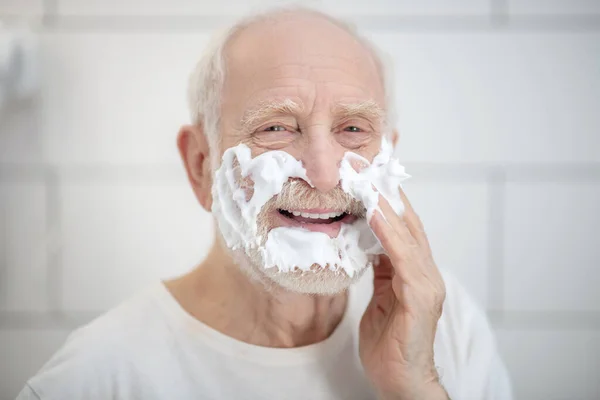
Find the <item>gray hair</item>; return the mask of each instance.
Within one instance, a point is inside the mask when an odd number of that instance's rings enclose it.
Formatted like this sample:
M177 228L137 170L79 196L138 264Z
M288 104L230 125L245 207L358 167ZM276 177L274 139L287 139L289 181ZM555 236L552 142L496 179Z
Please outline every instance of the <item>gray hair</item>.
M234 36L247 27L257 22L265 21L282 14L296 12L312 15L325 19L346 31L359 41L371 54L379 71L385 93L386 111L386 133L390 134L395 123L393 88L391 69L392 65L391 58L368 39L360 35L355 26L315 9L294 6L288 7L273 8L243 18L233 25L213 37L204 53L191 74L188 86L188 98L190 114L192 123L201 125L211 149L218 149L220 144L220 134L219 136L221 99L226 73L226 63L224 52L227 45ZM219 152L212 150L211 155L211 165L215 168L219 163L218 156Z

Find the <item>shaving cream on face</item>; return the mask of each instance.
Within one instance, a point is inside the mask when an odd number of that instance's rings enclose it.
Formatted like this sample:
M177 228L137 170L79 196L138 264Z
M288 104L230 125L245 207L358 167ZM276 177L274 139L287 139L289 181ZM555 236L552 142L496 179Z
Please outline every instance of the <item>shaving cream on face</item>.
M383 195L398 214L403 213L404 207L399 193L400 183L409 177L396 159L392 157L392 146L383 138L381 151L371 163L360 155L350 152L346 152L340 164L340 175L341 186L344 191L363 203L367 211L367 219L360 219L348 224L343 224L337 237L331 239L326 233L309 231L298 227L275 227L268 232L266 240L258 235L257 218L264 204L280 191L289 178L300 178L311 184L300 162L284 151L269 151L252 159L249 147L241 144L225 151L222 164L216 172L213 187L213 209L223 237L228 247L233 250L242 248L247 252L257 250L264 268L278 268L279 272L309 271L314 264L336 271L341 270L351 277L370 265L375 256L385 252L367 222L378 207L378 194ZM254 182L252 196L247 200L247 194L240 182L248 178Z
M215 173L212 191L213 200L212 211L216 216L221 233L228 247L233 250L240 248L247 250L260 245L262 238L258 236L257 217L264 204L280 191L289 178L296 177L309 182L306 172L299 161L286 152L282 151L269 151L252 159L250 150L244 143L226 150L222 158L222 163ZM245 188L241 186L241 182L250 178L253 182L253 192L249 200L246 199L247 195Z

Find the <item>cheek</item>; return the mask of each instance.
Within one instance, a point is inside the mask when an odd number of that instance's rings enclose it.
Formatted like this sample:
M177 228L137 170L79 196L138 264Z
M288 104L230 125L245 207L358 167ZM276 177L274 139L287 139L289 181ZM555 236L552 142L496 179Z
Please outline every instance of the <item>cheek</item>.
M343 131L335 134L337 142L343 147L349 150L355 150L364 147L368 146L373 141L373 137L371 134L363 132L351 132Z
M252 197L254 193L254 182L248 177L246 178L242 178L239 183L240 187L244 192L245 194L245 198L246 202L249 202Z
M263 151L274 150L282 150L294 143L300 135L296 132L291 132L286 130L286 131L267 132L263 132L252 137L252 146L250 147L255 147Z
M307 144L305 138L299 137L294 140L287 142L280 142L278 148L273 148L258 146L253 142L244 143L249 147L251 151L252 158L255 158L262 154L267 153L271 151L282 151L287 153L297 160L301 158L303 151L307 148Z
M371 140L367 143L354 149L347 149L347 151L358 154L366 159L370 162L374 161L373 160L381 150L381 138L376 138L378 139Z
M245 201L249 202L252 197L254 193L254 184L253 180L249 177L242 177L241 169L238 160L234 159L232 167L233 178L234 182L234 186L233 190L242 189L245 195Z

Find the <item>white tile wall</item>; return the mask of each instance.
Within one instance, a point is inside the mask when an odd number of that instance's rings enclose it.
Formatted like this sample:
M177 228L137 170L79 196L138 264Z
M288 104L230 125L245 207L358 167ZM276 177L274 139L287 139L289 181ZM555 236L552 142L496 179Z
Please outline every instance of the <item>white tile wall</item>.
M456 163L475 162L520 162L524 163L600 161L600 113L596 112L600 99L600 33L467 33L442 33L378 34L371 37L395 59L395 76L400 118L400 155L403 160Z
M505 311L526 311L541 316L522 326L519 318L498 319L500 349L510 369L518 399L600 399L598 354L599 330L580 331L560 323L595 316L600 302L595 288L600 260L597 231L600 181L575 178L513 183L506 185L504 235L496 246L488 241L490 232L498 227L488 213L491 199L485 181L487 164L553 165L559 163L600 163L600 35L597 29L567 31L560 18L600 12L598 0L510 0L507 27L485 26L493 2L485 0L371 1L310 1L343 14L380 14L388 23L370 35L396 59L395 85L400 104L401 161L423 166L405 189L424 221L439 265L455 272L475 297L494 310L499 305L486 303L490 292L503 295ZM25 166L43 161L57 167L61 181L57 198L49 198L41 182L24 173L22 182L6 182L12 169L0 168L0 319L5 322L0 332L0 399L12 399L24 383L63 342L68 332L7 327L6 321L23 321L48 307L47 279L61 279L60 304L68 314L90 315L114 305L145 284L186 271L203 258L212 239L212 220L197 204L180 168L174 140L179 125L188 120L184 97L187 76L208 38L202 25L183 32L176 26L181 17L243 12L263 1L135 0L57 0L56 11L73 23L41 30L42 89L40 106L15 110L0 120L0 161ZM60 206L62 276L49 276L45 233L47 204L56 200ZM0 16L42 14L42 0L0 0ZM520 20L518 29L511 28L511 15L552 15L541 30ZM476 15L480 25L456 25L461 16ZM98 29L114 20L120 21L120 30ZM2 319L6 312L26 312L20 318ZM553 323L550 317L559 310L569 316ZM140 22L135 29L126 29L129 19ZM586 319L578 322L593 329L594 323ZM387 17L398 15L397 28Z
M505 290L505 308L513 310L571 310L600 311L600 294L597 287L600 280L600 235L598 231L600 224L600 183L584 183L534 183L508 184L506 196L505 264L504 286Z
M508 1L510 12L516 14L526 14L549 15L547 14L562 15L576 14L587 15L596 14L600 13L600 3L596 0L510 0Z
M16 329L0 331L0 400L14 400L29 378L36 373L67 338L69 331L65 330L24 330Z
M108 162L113 163L148 163L165 162L180 163L174 140L180 125L189 121L186 102L186 86L188 77L206 42L206 35L167 34L55 33L44 34L41 42L42 46L43 84L42 91L44 102L40 120L44 131L44 147L48 161L56 164Z
M431 0L419 2L406 0L377 0L366 2L358 0L328 0L318 1L314 0L304 1L276 0L229 0L216 2L208 0L177 0L168 2L157 0L150 1L136 0L58 0L59 12L64 15L189 15L241 13L270 5L301 4L333 10L346 14L381 14L388 15L392 13L415 15L430 15L485 14L489 12L489 2L478 0Z
M600 75L595 73L600 67L600 34L522 34L380 34L372 37L395 57L397 67L396 88L400 100L400 154L404 161L453 162L575 162L600 160L600 134L600 114L593 111L594 105L600 103ZM46 132L44 146L48 160L57 163L105 162L176 162L177 157L172 140L180 123L188 120L185 108L185 89L186 79L206 40L205 35L187 34L47 34L43 39L45 75L54 77L44 83L45 104L42 113L42 125ZM141 97L139 93L153 94Z
M181 179L172 183L152 184L125 182L107 182L66 185L61 192L63 208L63 261L64 265L62 299L64 308L71 311L104 310L121 301L145 285L186 272L201 261L212 242L213 235L212 220L209 214L203 211L195 198L191 189Z
M46 272L47 238L45 228L46 218L45 189L41 184L22 182L24 183L0 183L0 226L2 242L0 249L0 311L43 311L47 309L47 276Z
M43 0L2 0L0 3L0 16L6 15L27 16L37 16L43 14Z
M123 15L128 16L134 15L139 16L155 15L170 16L217 14L230 14L232 11L236 13L245 13L266 2L258 0L230 0L217 2L208 0L176 0L167 2L158 0L151 1L137 0L129 0L125 1L115 0L87 0L83 1L73 0L59 0L58 4L58 8L61 15L92 15L115 16ZM274 1L269 3L278 4L287 3L284 1Z
M38 163L43 161L43 154L41 132L39 125L39 103L32 101L27 103L14 106L8 106L4 109L0 110L0 162L21 163Z
M538 330L518 331L498 330L497 336L504 359L510 371L516 399L531 400L591 400L600 398L600 381L598 377L600 373L600 331L589 331L571 330L567 326L566 329L556 331Z
M488 285L488 205L488 189L485 184L451 183L432 183L420 182L418 176L414 176L412 180L407 181L405 185L405 191L415 210L422 220L424 225L438 266L450 271L456 275L472 295L485 307L487 303ZM452 240L447 239L452 236Z
M386 15L395 14L405 16L443 16L466 15L487 15L490 11L490 4L488 1L474 0L431 0L423 1L401 0L376 0L367 2L359 0L324 0L320 2L324 8L343 14L366 15Z

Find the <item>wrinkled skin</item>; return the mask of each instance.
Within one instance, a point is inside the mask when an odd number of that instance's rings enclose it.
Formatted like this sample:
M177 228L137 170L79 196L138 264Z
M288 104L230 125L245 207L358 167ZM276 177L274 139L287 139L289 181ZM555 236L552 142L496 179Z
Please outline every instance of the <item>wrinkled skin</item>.
M383 399L446 399L447 395L439 383L434 361L433 347L437 324L442 312L442 307L445 297L445 285L433 259L428 240L421 223L404 194L402 194L406 209L402 217L396 215L385 199L380 195L380 207L384 216L377 211L371 221L371 226L388 254L380 257L380 265L374 269L374 295L361 321L360 328L360 355L364 368Z

